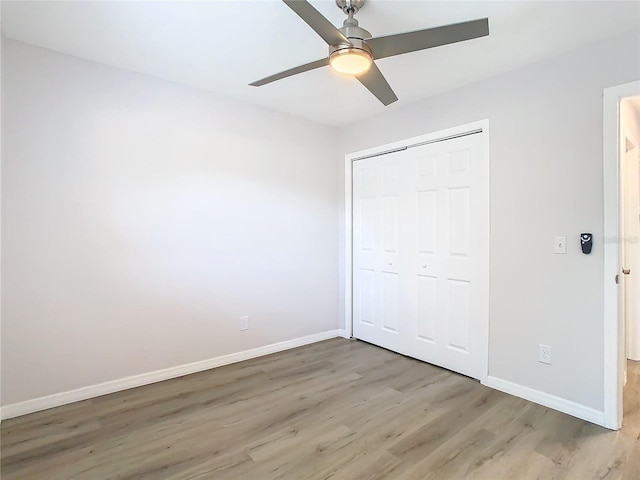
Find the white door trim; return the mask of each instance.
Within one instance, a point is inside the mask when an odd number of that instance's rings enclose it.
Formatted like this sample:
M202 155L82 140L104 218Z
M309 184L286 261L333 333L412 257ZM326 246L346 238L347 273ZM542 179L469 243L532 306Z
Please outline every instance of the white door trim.
M345 155L345 241L344 248L345 256L344 273L345 323L346 337L352 337L353 333L353 242L352 238L353 220L353 207L352 203L353 197L352 185L353 171L353 162L359 158L377 155L427 142L442 140L450 137L462 135L481 130L478 134L483 136L484 153L488 165L486 182L489 187L490 158L489 153L489 120L486 119L454 127L355 152ZM484 372L480 380L485 384L488 376L489 317L489 296L487 296L485 312L482 329L484 338L482 344L487 347L481 356L483 364L480 371ZM490 242L487 241L486 261L485 270L487 274L487 284L489 284L489 268ZM490 220L490 188L487 188L486 204Z
M623 325L618 310L618 289L614 280L616 274L620 273L620 203L619 154L619 112L620 100L640 93L640 80L604 89L603 99L603 167L604 197L604 235L603 239L604 257L604 411L605 427L616 430L622 427L622 403L625 342Z

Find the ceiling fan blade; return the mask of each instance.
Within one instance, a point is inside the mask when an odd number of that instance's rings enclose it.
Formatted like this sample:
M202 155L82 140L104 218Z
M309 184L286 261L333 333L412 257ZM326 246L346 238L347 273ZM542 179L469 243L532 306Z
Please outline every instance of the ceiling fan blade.
M321 37L323 38L328 45L345 44L350 43L345 36L309 3L305 0L283 0L289 7Z
M356 77L364 86L386 106L398 100L398 99L385 78L374 62L366 73L365 73Z
M399 34L367 39L366 42L373 52L374 58L378 59L426 49L476 38L489 35L488 18L476 20L416 31Z
M256 81L250 84L250 86L260 86L291 76L311 70L319 68L328 65L329 62L327 58L323 58L323 59L312 62L296 67L289 69L284 71Z

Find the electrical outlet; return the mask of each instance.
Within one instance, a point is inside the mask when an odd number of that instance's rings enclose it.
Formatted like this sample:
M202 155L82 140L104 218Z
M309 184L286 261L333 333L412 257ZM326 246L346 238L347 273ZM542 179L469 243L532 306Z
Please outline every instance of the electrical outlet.
M249 316L241 316L240 319L240 329L241 331L248 330L249 328Z
M549 346L540 344L539 347L539 363L552 364L551 347Z

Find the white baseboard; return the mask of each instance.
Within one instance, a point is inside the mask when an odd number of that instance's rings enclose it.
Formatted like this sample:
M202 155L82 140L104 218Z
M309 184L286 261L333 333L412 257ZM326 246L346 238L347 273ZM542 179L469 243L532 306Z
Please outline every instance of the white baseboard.
M349 339L352 338L348 335L346 330L344 329L340 329L338 330L337 331L339 336L343 338Z
M581 419L601 426L605 426L605 419L603 411L599 411L581 404L515 383L495 377L489 376L484 384L490 387L501 391L559 411Z
M333 338L345 336L343 330L331 330L235 353L200 361L136 375L68 391L3 406L0 410L0 419L7 419L75 402L178 377L271 354Z

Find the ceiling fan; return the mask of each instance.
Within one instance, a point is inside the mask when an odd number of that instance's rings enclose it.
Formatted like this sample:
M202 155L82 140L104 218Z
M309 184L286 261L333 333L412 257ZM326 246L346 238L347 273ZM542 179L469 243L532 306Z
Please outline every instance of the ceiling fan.
M329 57L292 68L251 83L250 86L261 86L294 75L328 65L339 73L355 76L368 90L386 106L398 100L396 95L375 63L374 60L472 39L489 35L488 18L481 19L399 34L379 37L374 37L366 30L360 27L354 16L365 4L365 0L336 0L337 6L348 16L340 29L335 27L306 0L282 0L329 45Z

